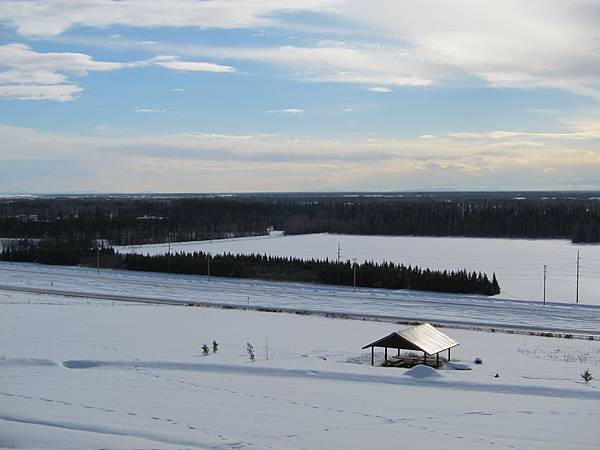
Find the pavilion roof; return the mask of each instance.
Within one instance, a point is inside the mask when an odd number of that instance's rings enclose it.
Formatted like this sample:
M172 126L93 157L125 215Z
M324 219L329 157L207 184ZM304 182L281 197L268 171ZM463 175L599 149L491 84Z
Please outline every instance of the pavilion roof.
M409 350L423 351L430 355L432 355L459 345L455 340L438 330L428 323L424 323L398 332L394 332L386 336L363 347L363 349L371 347L385 347Z

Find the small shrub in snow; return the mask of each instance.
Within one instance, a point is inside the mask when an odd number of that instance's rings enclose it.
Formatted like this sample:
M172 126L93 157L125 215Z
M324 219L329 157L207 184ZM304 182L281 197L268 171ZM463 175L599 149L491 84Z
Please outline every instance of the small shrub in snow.
M255 361L255 357L253 345L248 342L246 345L246 349L249 356L251 362L253 362Z
M203 355L206 356L209 354L209 348L207 344L204 344L202 347Z
M585 382L587 384L594 379L589 369L586 369L581 375L581 377Z
M474 360L474 363L477 364L482 364L482 359L478 357L477 356Z
M212 352L215 353L218 351L218 344L214 339L212 342Z

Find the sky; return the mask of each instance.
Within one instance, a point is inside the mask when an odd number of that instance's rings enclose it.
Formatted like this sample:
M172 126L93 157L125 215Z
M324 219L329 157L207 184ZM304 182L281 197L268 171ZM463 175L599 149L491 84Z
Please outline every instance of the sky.
M133 0L1 0L0 5L0 193L119 192L392 191L459 190L600 190L600 2L596 0L424 0L417 2L390 0L355 1L345 0L177 0L165 1Z

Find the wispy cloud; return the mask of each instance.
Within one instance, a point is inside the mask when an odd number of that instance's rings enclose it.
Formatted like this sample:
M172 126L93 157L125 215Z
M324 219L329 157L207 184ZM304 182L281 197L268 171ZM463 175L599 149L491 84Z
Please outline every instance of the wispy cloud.
M284 46L254 48L238 47L180 46L176 49L184 54L197 55L219 59L256 61L276 65L287 71L295 78L311 82L326 82L397 86L429 86L437 82L427 76L425 62L418 57L412 57L405 49L369 43L353 43L333 41L322 41L311 47L304 47L288 45Z
M299 108L285 108L287 109L273 110L269 110L265 113L272 114L295 115L300 115L304 114L304 110Z
M127 62L117 62L99 61L84 53L60 52L37 52L26 45L18 43L14 43L0 46L0 68L5 68L0 73L0 97L11 98L23 100L49 100L62 102L74 100L83 89L68 76L83 77L92 72L106 72L130 68L136 68L154 65L176 71L227 73L236 71L233 67L197 61L182 61L175 57L165 55L146 60Z
M166 111L164 109L154 108L150 108L136 107L134 110L135 112L140 113L161 113Z
M391 88L379 86L374 86L376 87L367 87L366 89L369 91L379 93L390 93L394 91Z
M151 62L156 65L173 70L178 71L206 72L227 73L237 71L234 67L204 62L190 61L180 61L177 57L164 55L153 58Z
M272 26L278 23L278 13L289 12L323 12L332 11L340 2L336 0L291 0L283 3L260 0L234 0L225 2L174 0L167 2L145 2L142 8L137 0L121 0L117 2L105 2L93 0L80 0L75 8L71 2L62 0L48 0L41 2L34 0L3 0L0 4L0 21L16 27L17 32L23 35L38 36L53 36L58 35L75 26L104 27L114 25L140 27L183 27L236 29Z

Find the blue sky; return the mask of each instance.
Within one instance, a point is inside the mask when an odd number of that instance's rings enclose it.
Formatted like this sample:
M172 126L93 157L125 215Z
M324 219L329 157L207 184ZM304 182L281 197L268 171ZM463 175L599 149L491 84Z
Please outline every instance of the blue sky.
M141 2L137 0L71 2L57 1L4 0L0 10L0 192L160 192L360 190L600 189L600 31L600 7L595 1L530 1L527 5L511 0L482 5L465 0L409 2L377 0L366 5L341 0L267 1L262 0Z

